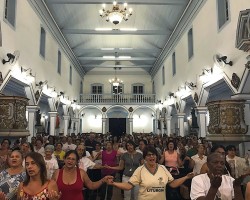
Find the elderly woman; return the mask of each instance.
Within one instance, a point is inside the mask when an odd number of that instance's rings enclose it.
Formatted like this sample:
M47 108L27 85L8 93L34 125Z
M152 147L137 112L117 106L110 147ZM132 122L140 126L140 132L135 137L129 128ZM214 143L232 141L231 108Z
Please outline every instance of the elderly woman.
M149 200L155 199L166 200L165 193L165 187L167 183L174 188L178 187L185 181L193 177L193 173L190 173L186 176L175 180L169 172L164 166L157 163L157 150L153 146L149 146L144 149L143 153L143 157L146 161L145 164L137 168L133 174L127 182L120 183L118 182L114 182L109 178L109 184L124 190L131 190L135 185L139 185L139 189L138 200Z
M17 150L13 150L15 151L12 151L8 159L9 166L11 166L8 169L4 170L0 173L0 191L1 189L0 196L0 200L7 200L5 199L13 200L17 198L17 193L16 195L18 185L25 180L26 174L24 169L22 165L23 158L21 152Z
M60 194L59 194L57 185L55 181L47 179L47 172L45 163L44 159L42 155L36 152L32 152L26 155L25 161L26 175L27 177L23 183L20 183L18 190L17 199L20 200L59 200L60 198Z
M52 176L56 169L57 170L59 168L58 163L55 157L53 156L52 155L54 151L54 146L52 145L47 145L45 148L45 154L44 158L46 166L47 172L47 178L50 179L51 179Z

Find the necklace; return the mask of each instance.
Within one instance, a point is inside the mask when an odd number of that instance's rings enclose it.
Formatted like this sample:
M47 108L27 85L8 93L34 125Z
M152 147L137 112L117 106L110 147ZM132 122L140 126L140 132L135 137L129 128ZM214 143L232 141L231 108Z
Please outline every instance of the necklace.
M129 171L132 172L134 165L134 152L130 152L132 153L128 153L131 161L130 163L130 167Z

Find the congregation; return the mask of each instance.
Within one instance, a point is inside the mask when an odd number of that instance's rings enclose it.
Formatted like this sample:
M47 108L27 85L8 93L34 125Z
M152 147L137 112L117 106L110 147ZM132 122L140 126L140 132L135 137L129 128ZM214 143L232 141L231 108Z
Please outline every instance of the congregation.
M72 198L78 200L111 200L113 195L113 187L121 188L121 197L126 200L152 200L164 200L211 199L234 200L250 199L249 159L248 154L243 158L237 156L237 148L233 145L224 146L220 144L211 143L204 138L199 138L194 135L182 137L141 133L132 135L126 134L120 137L114 136L110 133L104 134L72 134L68 136L46 136L39 133L28 142L26 138L17 139L13 144L6 138L1 140L0 163L0 200L11 199L29 200L34 199L67 200Z

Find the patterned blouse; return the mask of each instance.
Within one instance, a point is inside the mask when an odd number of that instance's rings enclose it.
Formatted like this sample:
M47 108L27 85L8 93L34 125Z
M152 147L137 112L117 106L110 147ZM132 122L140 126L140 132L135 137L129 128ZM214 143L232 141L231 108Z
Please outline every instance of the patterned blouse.
M23 188L21 188L20 193L20 199L23 200L49 200L48 195L48 188L49 182L48 182L45 188L40 192L34 195L31 195L26 192L25 192Z
M17 192L19 184L25 180L26 176L26 172L23 172L19 174L14 175L10 175L7 171L8 170L3 170L0 174L0 190L6 194L7 199L12 200L16 200L17 198Z

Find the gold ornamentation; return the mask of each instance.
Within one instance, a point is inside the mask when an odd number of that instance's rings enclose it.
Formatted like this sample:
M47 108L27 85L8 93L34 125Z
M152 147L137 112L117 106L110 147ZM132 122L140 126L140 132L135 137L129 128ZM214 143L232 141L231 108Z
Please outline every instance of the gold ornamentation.
M248 130L248 126L245 124L244 115L244 102L246 101L240 100L223 100L221 101L217 101L209 102L207 105L209 112L210 117L210 121L208 126L208 130L209 134L221 134L225 135L236 134L246 134Z

